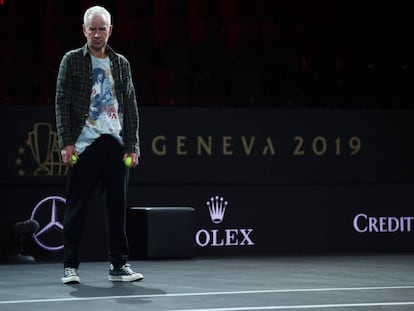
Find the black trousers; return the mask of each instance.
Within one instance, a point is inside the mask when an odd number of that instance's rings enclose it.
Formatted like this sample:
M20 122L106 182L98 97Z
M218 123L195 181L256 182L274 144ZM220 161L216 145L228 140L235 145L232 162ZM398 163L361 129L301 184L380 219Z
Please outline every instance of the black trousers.
M85 225L87 210L91 200L91 196L96 186L100 184L103 203L106 213L108 255L110 262L117 266L123 265L127 259L129 250L126 232L126 199L129 174L129 170L124 164L122 160L124 149L116 140L109 135L103 135L82 152L77 163L69 169L67 178L66 199L66 208L63 223L64 227L63 232L64 256L63 262L65 267L73 267L78 268L79 264L78 251Z

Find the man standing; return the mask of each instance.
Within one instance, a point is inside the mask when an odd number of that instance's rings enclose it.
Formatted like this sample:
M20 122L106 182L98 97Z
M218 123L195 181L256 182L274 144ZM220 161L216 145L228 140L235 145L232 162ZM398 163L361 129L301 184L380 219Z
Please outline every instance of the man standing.
M58 139L62 160L66 164L71 165L67 176L66 197L66 206L63 235L64 253L63 263L64 267L63 283L80 283L78 271L79 266L78 249L84 228L86 213L94 187L98 182L101 186L107 220L108 257L110 262L109 281L135 281L143 279L143 275L133 271L128 263L128 243L126 235L126 197L128 185L129 169L123 162L126 158L130 158L128 167L137 167L139 160L139 125L138 108L128 60L113 50L107 43L112 32L111 15L105 8L98 6L87 9L84 15L83 32L87 42L83 47L67 52L62 58L57 79L55 108Z

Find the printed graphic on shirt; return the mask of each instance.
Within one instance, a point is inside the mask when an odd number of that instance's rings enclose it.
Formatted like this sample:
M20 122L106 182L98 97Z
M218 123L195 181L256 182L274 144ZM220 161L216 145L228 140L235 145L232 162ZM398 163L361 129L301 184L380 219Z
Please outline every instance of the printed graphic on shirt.
M91 92L91 101L89 109L89 115L79 137L78 138L75 144L76 149L79 155L84 149L93 143L97 138L103 134L107 134L111 135L123 146L123 140L120 135L121 127L120 121L118 115L118 109L119 105L114 90L114 80L110 68L110 62L109 58L100 59L92 56L92 68L93 84Z
M116 119L117 117L115 106L113 100L113 95L112 86L109 77L111 73L107 74L102 68L98 67L93 69L93 85L91 98L91 102L89 114L89 120L91 125L95 125L95 121L99 118L101 114L105 114L112 119Z

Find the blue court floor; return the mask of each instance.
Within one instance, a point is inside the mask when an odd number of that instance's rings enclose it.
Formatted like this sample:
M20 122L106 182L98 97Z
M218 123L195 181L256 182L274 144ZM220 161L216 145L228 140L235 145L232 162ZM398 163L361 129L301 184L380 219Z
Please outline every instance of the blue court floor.
M131 261L132 268L145 275L143 281L132 283L112 283L107 280L108 263L104 262L90 262L82 263L79 270L82 284L72 285L61 285L62 267L60 263L43 263L8 265L0 265L0 310L9 311L38 310L71 311L117 310L198 311L275 310L398 310L414 310L414 255L353 255L285 256L232 258L197 258L181 260L153 260Z

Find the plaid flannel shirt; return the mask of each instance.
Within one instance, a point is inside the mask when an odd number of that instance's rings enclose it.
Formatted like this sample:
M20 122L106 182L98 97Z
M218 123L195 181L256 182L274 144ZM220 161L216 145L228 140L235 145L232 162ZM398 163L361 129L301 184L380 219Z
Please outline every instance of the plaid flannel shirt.
M92 76L92 62L86 43L83 47L67 52L62 58L57 79L55 105L57 133L58 135L58 143L60 148L70 145L74 145L83 128L88 117L90 102L91 104ZM115 95L119 103L119 109L118 114L122 128L121 134L124 142L124 148L126 153L136 153L140 156L139 137L139 120L137 100L131 74L130 64L124 56L116 53L107 44L106 51L110 60L110 65L115 85Z

